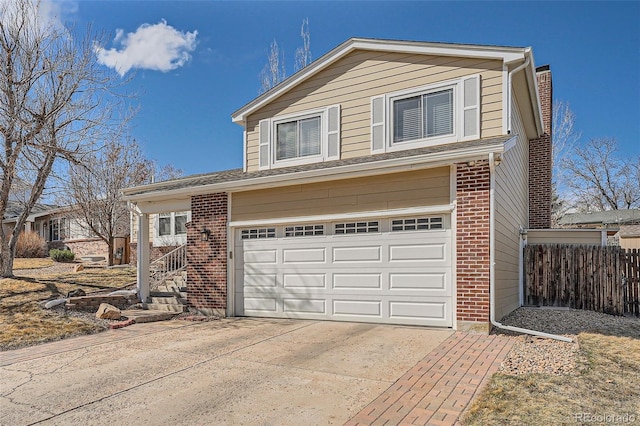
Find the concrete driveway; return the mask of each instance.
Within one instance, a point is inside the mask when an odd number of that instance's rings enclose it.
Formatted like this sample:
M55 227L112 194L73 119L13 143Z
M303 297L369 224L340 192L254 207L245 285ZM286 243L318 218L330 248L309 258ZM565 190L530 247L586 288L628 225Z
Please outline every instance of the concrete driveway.
M292 320L235 318L203 323L176 321L136 325L109 332L0 353L0 425L49 424L179 424L200 425L209 424L256 425L343 424L380 395L417 363L453 333L452 331L400 326Z

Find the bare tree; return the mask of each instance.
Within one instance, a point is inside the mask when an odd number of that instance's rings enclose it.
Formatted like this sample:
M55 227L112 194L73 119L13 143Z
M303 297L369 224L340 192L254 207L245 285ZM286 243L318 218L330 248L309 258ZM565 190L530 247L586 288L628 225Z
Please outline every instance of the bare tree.
M312 59L310 47L310 39L309 22L308 18L304 18L302 22L300 35L301 35L303 42L303 46L296 49L295 55L295 59L294 70L296 72L302 69L311 63Z
M582 134L575 127L575 116L568 103L559 100L554 102L552 119L553 123L552 127L553 131L552 140L552 165L553 169L552 174L552 226L555 227L558 221L567 211L571 206L568 199L569 195L569 188L567 187L568 177L566 169L563 167L566 161L573 152Z
M267 63L264 67L259 76L261 84L260 93L264 93L274 87L286 78L286 74L284 56L284 52L278 45L276 40L274 39L270 46L270 49L267 58Z
M113 90L122 83L117 76L98 64L93 51L95 37L89 28L84 37L79 40L62 25L44 20L39 16L40 4L28 0L0 1L0 134L4 148L0 154L1 181L0 186L0 217L4 215L9 197L15 182L29 182L32 186L23 203L24 208L13 230L8 236L0 226L0 277L12 276L17 238L33 207L41 196L55 163L61 159L74 163L81 162L84 156L96 149L92 141L103 140L112 122Z
M129 209L122 199L121 190L127 187L149 183L160 174L160 179L177 177L182 172L171 167L158 170L155 163L145 157L135 141L121 142L109 142L100 152L87 156L81 164L73 164L69 169L67 184L60 197L70 204L70 216L80 228L98 237L108 245L109 249L108 265L113 265L113 246L115 237L130 235Z
M574 150L574 154L564 161L564 166L569 178L567 183L575 198L580 210L594 210L599 211L635 208L640 206L640 157L632 159L622 158L616 155L617 145L615 139L607 138L603 139L592 139L583 146L577 146Z

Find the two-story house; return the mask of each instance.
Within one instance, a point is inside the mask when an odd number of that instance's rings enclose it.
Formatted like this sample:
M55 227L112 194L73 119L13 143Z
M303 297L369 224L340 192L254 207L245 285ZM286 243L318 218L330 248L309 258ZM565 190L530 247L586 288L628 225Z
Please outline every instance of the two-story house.
M125 189L125 197L138 210L138 282L141 299L148 297L149 215L175 211L191 211L187 226L188 302L193 309L225 315L336 320L438 326L459 329L488 329L490 315L498 320L521 304L522 229L548 227L550 219L551 137L551 76L547 66L536 70L531 48L434 43L352 38L232 114L232 120L244 128L243 168Z

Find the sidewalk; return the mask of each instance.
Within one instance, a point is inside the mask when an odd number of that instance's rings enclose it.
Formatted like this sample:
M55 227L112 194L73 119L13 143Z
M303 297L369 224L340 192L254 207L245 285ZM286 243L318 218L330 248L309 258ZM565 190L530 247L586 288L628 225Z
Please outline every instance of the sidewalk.
M513 341L505 337L456 332L411 369L387 390L345 424L349 426L376 425L453 425L490 378L495 373L513 345Z

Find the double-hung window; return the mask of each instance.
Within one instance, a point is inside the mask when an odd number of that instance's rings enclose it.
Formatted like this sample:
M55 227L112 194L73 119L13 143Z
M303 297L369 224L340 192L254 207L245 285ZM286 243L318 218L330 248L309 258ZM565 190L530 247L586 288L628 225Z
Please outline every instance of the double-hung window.
M165 213L160 213L157 218L156 233L154 240L154 246L180 245L186 243L186 236L187 230L186 225L188 221L188 212Z
M393 99L393 143L397 143L447 135L452 135L454 131L454 121L453 110L454 106L453 95L453 87L443 90L435 91L408 97Z
M258 161L260 169L266 169L333 160L340 158L340 105L334 105L327 107L295 114L261 120L258 127L259 139Z
M371 148L373 153L417 148L480 138L480 75L472 75L456 79L388 94L371 97Z
M318 115L294 120L276 123L276 145L275 149L276 155L276 161L293 159L321 154L321 129L322 123L321 116Z

